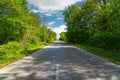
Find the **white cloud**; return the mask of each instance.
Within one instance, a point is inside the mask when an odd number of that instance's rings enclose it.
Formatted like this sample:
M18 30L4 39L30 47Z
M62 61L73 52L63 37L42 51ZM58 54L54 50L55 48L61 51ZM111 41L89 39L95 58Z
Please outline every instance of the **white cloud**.
M30 11L36 13L40 11L34 9Z
M40 11L47 12L52 12L58 10L63 10L70 5L76 3L78 1L83 1L81 0L26 0L31 4L32 4L37 7L38 7Z
M48 25L50 26L56 23L53 21L51 22L49 22Z
M52 14L48 13L44 14L47 16L52 16Z
M60 27L54 28L51 30L54 31L57 35L57 39L61 38L60 37L60 33L62 32L66 32L67 30L66 31L67 26L65 25L61 25Z
M65 20L62 18L58 17L57 20Z

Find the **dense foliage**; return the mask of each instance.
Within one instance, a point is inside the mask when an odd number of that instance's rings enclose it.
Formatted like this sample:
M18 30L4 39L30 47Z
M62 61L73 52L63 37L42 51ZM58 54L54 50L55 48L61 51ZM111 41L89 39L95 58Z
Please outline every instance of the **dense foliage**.
M15 59L20 58L28 51L37 46L38 47L43 46L46 42L50 42L56 40L56 34L46 27L40 26L40 20L38 15L32 12L28 9L28 4L26 0L0 0L0 59L4 59L2 60L4 61L0 60L0 67L2 63L7 63L7 61L12 61L9 59Z
M50 37L54 37L56 36L53 32L46 28L43 30L42 29L41 27L40 29L40 21L39 16L34 13L30 12L28 8L27 9L27 4L26 0L3 0L5 1L0 0L0 44L3 44L8 42L9 41L25 41L26 43L27 39L29 43L36 42L37 40L39 41L43 41L39 39L44 37L38 37L40 36L44 33L43 31L47 32L46 33L46 35L42 35L47 37L48 32L49 34L53 34L55 35L51 35ZM51 38L46 42L52 41L50 40L55 40L55 38L51 39ZM34 35L38 33L39 35ZM37 33L35 32L37 31Z
M82 6L78 6L74 5L69 6L64 12L65 17L65 21L67 24L67 32L66 37L67 35L67 41L90 45L100 47L105 49L114 50L120 50L120 0L87 0Z
M60 40L65 41L66 41L66 32L62 32L61 34L60 32Z

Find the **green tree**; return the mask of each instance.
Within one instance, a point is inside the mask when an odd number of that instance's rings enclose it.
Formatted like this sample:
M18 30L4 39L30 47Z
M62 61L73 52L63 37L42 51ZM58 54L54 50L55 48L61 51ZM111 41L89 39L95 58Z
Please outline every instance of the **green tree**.
M24 0L20 1L22 0L18 0L18 2L17 2L14 0L3 0L5 1L0 1L0 7L1 5L0 10L0 44L10 41L17 40L21 39L25 31L26 27L26 25L24 21L23 20L23 16L24 18L27 11L28 13L27 5L26 7L27 2Z
M60 32L60 40L65 41L67 40L66 36L66 32L62 32L61 34Z
M87 0L82 6L78 6L72 5L70 6L64 11L65 21L67 24L67 31L66 36L69 42L72 42L90 45L100 47L106 49L116 50L120 50L120 36L117 35L120 35L120 22L119 24L120 18L120 9L119 11L120 5L120 1L118 0L115 1L111 0Z
M82 10L78 7L74 5L69 6L66 10L65 10L63 14L65 15L65 21L67 24L67 34L66 35L68 39L68 41L72 42L76 42L77 40L78 35L77 34L79 29L78 25L79 27L80 20L79 22L80 18L80 10ZM73 33L74 33L74 34L73 35ZM75 34L76 34L76 35L75 36Z

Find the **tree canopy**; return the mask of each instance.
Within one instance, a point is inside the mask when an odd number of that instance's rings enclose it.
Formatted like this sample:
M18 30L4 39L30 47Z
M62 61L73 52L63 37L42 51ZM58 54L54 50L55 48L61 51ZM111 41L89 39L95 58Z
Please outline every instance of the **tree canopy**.
M120 22L119 24L120 18L120 1L118 0L86 0L86 2L81 6L72 5L70 6L64 11L65 21L67 24L67 31L66 36L68 41L71 42L76 42L78 43L90 45L100 47L105 49L116 50L120 50Z
M43 28L40 23L40 19L38 15L30 11L27 6L28 4L26 0L0 0L0 44L2 44L6 43L10 41L20 41L25 43L26 42L30 43L34 42L43 41L43 38L45 35L47 42L48 42L55 40L56 34L49 29L47 29L47 26L43 31ZM45 32L47 33L43 35L44 32ZM41 37L42 35L43 37Z

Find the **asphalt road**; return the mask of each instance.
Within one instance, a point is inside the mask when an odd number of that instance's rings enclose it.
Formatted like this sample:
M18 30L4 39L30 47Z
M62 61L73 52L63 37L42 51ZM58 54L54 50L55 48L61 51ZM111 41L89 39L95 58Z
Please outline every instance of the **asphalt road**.
M45 47L44 49L40 50L39 50L31 55L24 58L4 68L0 70L0 80L120 80L120 67L110 62L99 57L84 51L73 47L66 44L62 42L56 42L51 45Z

